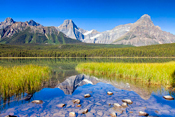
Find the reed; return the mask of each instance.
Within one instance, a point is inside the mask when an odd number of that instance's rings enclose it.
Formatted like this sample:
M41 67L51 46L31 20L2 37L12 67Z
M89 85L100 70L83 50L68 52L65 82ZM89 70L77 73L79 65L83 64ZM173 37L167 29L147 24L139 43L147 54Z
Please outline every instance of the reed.
M128 78L141 81L145 83L160 85L159 84L167 85L171 85L175 84L175 62L173 61L174 62L160 63L81 63L76 66L76 70L88 74L86 73L93 75L101 75L113 77L116 76L120 78Z
M5 67L0 66L0 93L4 98L9 97L15 94L17 95L24 92L30 93L34 93L36 91L40 89L41 85L42 82L48 80L50 77L51 70L48 67L35 65L21 65L23 66Z

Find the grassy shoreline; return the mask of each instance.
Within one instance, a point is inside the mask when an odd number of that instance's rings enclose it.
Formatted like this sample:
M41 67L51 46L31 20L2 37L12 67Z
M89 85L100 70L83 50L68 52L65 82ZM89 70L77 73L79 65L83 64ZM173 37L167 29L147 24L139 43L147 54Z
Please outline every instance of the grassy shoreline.
M47 58L122 58L120 59L125 58L175 58L175 57L4 57L0 57L0 59L26 59L37 58L41 59L39 58L43 59L42 58L44 59Z
M15 95L26 92L28 93L32 93L36 91L41 87L41 83L44 81L48 80L50 77L51 70L47 67L40 66L36 65L21 65L23 66L5 67L0 66L0 95L5 98L17 94Z
M175 62L169 62L165 63L81 63L77 65L76 69L77 71L92 75L99 76L104 76L113 77L115 76L121 78L127 78L140 81L147 84L164 85L171 85L175 84Z

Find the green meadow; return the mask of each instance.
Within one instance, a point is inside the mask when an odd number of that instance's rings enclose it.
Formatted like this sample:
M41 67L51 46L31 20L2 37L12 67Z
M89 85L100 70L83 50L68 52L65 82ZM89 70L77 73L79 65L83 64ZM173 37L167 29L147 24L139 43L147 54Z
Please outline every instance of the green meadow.
M174 62L158 63L81 63L76 66L76 70L83 73L92 75L99 76L116 77L126 79L124 78L130 79L137 80L144 83L148 84L161 85L173 85L174 87L175 81L175 62L173 61Z
M47 81L50 77L50 75L51 71L49 67L34 65L23 65L19 66L7 67L0 66L0 93L5 99L5 97L9 97L13 95L18 95L18 94L26 92L27 93L33 93L38 90L39 90L43 81Z

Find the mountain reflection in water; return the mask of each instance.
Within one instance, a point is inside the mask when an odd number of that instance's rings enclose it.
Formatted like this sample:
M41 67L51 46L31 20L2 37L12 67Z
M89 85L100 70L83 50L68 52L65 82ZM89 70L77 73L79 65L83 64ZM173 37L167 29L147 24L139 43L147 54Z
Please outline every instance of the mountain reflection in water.
M88 76L81 74L79 75L72 76L68 78L63 82L57 85L56 88L45 88L34 94L30 101L25 103L21 103L20 101L16 102L17 104L10 104L13 105L9 107L5 110L2 110L0 116L5 116L10 114L20 116L46 116L65 117L69 116L69 112L75 112L77 117L87 117L85 116L94 117L110 117L110 113L114 112L117 113L117 116L138 116L139 111L144 111L148 113L152 116L168 116L173 117L175 114L175 100L169 101L163 99L163 95L169 94L169 92L164 90L165 91L156 91L159 93L151 93L147 90L133 85L129 83L115 82L116 81L111 82L107 80ZM123 104L122 99L130 99L134 102L126 108L120 109L118 110L111 108L114 107L107 104L112 103L110 104L116 103ZM72 103L72 99L80 99L81 107L76 107L76 105ZM41 104L34 104L30 102L34 100L41 100L45 103ZM65 102L66 106L62 108L58 108L56 105L60 104ZM85 109L89 109L88 113L84 115L80 113ZM84 94L87 94L88 93L92 96L89 98L84 98ZM107 91L110 91L114 93L113 95L107 95ZM162 88L158 90L163 90Z
M93 84L93 85L98 83L99 82L100 82L97 78L93 77L86 76L86 75L81 74L79 75L72 76L68 78L63 82L59 84L58 85L57 87L64 91L65 94L72 94L76 89L77 88L80 86L82 86L86 84Z

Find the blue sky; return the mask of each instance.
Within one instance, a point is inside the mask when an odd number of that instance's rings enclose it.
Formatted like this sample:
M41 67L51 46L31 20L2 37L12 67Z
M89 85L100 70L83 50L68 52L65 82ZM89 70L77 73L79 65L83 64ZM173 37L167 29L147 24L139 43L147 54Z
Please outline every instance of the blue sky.
M16 21L27 21L32 19L41 24L45 26L58 26L63 23L64 19L72 19L78 27L88 30L95 29L101 32L107 30L109 30L120 24L134 23L136 21L144 14L150 15L152 20L154 24L160 26L162 30L175 34L175 0L0 0L1 7L0 8L0 21L4 21L6 17L12 17Z

